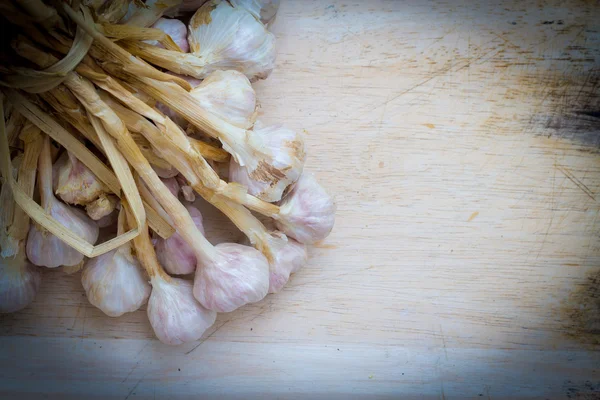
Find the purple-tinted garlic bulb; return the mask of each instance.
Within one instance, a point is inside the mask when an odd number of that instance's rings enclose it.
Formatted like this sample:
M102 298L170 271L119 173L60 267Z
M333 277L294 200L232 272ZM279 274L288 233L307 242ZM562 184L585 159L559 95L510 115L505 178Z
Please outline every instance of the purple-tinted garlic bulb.
M283 288L288 281L291 274L296 272L302 268L306 263L308 259L307 246L291 238L286 238L281 232L273 232L272 235L281 239L285 239L281 246L272 246L274 253L273 259L269 266L269 293L277 293Z
M230 312L246 304L257 302L263 299L269 291L269 270L267 260L262 253L251 247L233 243L223 243L215 246L218 256L214 261L201 264L196 272L194 283L194 296L206 308L219 312Z
M163 168L152 165L153 169L160 178L164 178L164 179L168 178L172 178L178 175L180 173L179 172L176 168L172 167L168 169Z
M177 197L180 190L180 186L176 178L174 177L170 177L172 178L161 178L161 180L173 195Z
M159 262L169 274L178 275L183 275L193 273L196 269L197 260L194 249L190 247L179 233L175 232L172 236L166 239L160 237L156 239L155 248ZM192 205L186 204L185 206L199 231L204 235L203 220L202 216L199 210Z
M172 278L168 281L157 275L151 279L152 289L147 308L147 313L151 324L158 339L165 344L174 345L190 342L200 339L202 335L216 321L216 312L204 308L194 297L192 283L181 279Z
M332 229L335 221L335 212L336 208L333 200L325 190L316 180L312 174L304 173L296 183L290 192L285 196L280 205L280 211L275 217L276 226L289 237L291 237L302 243L311 244L321 240L328 236Z
M41 281L41 272L39 268L34 266L26 259L24 245L22 240L19 246L19 250L15 256L7 257L0 257L0 313L10 313L18 311L24 308L33 301L38 291Z

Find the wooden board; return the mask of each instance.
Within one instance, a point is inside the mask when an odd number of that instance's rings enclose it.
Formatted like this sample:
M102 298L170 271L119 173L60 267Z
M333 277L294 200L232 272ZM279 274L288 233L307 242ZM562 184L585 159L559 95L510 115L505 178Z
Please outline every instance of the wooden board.
M482 2L356 1L284 1L273 29L278 38L279 56L276 69L268 80L257 83L261 118L307 132L308 167L335 196L338 206L336 228L325 242L313 248L309 265L294 276L283 292L229 314L222 314L200 342L170 348L154 339L144 309L115 320L107 317L87 302L78 277L47 270L37 301L22 312L0 317L0 393L2 397L89 398L185 398L212 397L343 398L385 397L406 398L600 398L600 118L600 9L595 1ZM240 236L209 208L203 207L211 240Z

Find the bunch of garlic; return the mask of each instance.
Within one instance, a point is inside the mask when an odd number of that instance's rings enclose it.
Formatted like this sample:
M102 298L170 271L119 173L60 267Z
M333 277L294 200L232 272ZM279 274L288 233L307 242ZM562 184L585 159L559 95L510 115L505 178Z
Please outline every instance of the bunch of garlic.
M60 202L54 195L52 188L52 166L50 144L50 139L46 135L39 159L38 178L41 204L46 213L50 215L70 230L92 244L96 242L99 232L98 225L80 210ZM77 265L83 261L83 255L35 223L31 225L27 241L26 251L28 259L35 265L55 268L62 265L69 266Z
M211 0L198 9L189 22L188 31L188 40L191 52L202 61L204 75L216 70L236 70L243 73L251 80L266 79L274 68L276 55L274 35L268 31L264 25L245 9L240 7L233 7L229 2L222 0Z

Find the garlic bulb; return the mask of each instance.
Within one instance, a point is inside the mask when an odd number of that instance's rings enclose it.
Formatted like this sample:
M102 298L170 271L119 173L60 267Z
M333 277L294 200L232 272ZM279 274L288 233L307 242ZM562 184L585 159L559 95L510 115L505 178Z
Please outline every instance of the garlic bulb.
M217 116L233 125L241 128L248 129L252 127L256 118L256 99L255 92L251 85L250 81L242 73L232 70L226 71L216 71L211 73L201 83L189 92L205 110Z
M149 320L158 339L165 344L176 345L201 339L202 334L216 321L216 312L205 309L193 296L193 283L180 279L172 278L168 281L159 275L151 279L152 290L147 309Z
M149 298L151 289L146 277L140 268L139 261L133 256L130 242L118 248L94 258L88 260L85 265L81 280L89 302L111 317L117 317L127 312L132 312L140 308ZM123 210L119 216L119 236L125 232Z
M33 301L38 291L41 281L41 274L40 270L28 261L25 256L24 242L19 243L19 251L15 256L6 258L0 257L0 313L9 313L18 311L24 308Z
M291 238L287 238L286 243L274 252L274 260L270 263L269 274L269 293L276 293L280 291L288 281L291 274L296 272L306 264L308 257L307 246ZM278 233L271 233L274 234L285 238L285 235Z
M81 205L85 205L95 200L102 194L108 192L106 186L82 163L70 152L65 152L55 164L54 168L57 178L56 177L55 193L64 201L70 204Z
M184 53L189 53L189 45L187 39L187 29L184 23L179 20L175 19L165 18L160 18L151 26L168 34ZM162 48L163 46L157 41L149 41L149 43Z
M335 218L335 205L332 199L311 174L304 173L299 179L291 190L283 199L280 205L280 210L278 214L274 216L277 227L288 236L293 238L302 243L311 244L323 239L330 233L333 227Z
M92 244L96 242L99 232L98 226L84 213L80 210L66 205L55 198L52 189L52 170L49 138L46 135L39 161L38 178L41 204L45 211L70 230ZM84 256L52 234L36 224L32 224L28 236L26 250L28 259L35 265L53 268L63 265L72 266L81 262Z
M280 200L285 189L299 178L302 173L305 160L304 144L302 136L293 131L279 125L265 126L257 120L253 133L261 138L265 146L264 151L271 155L272 159L271 164L279 179L265 178L260 171L249 171L248 167L239 165L232 156L229 168L229 180L246 186L249 193L267 202L275 202Z
M274 35L268 31L262 23L255 19L253 15L245 9L232 7L227 1L217 0L211 0L202 6L191 19L189 25L188 43L192 52L203 61L203 72L207 74L216 70L228 70L233 69L243 73L251 80L264 79L270 74L275 64L276 52Z
M245 9L250 12L253 16L267 26L274 20L280 4L280 0L228 0L234 7L240 7Z
M97 221L107 216L112 213L115 209L119 201L118 197L111 195L102 194L95 200L91 202L86 205L86 212L91 219Z
M180 275L193 273L196 269L197 260L194 249L190 247L179 233L175 232L172 236L167 239L161 238L157 238L155 245L158 261L169 274ZM197 208L191 205L185 206L199 231L204 235L203 220L201 213Z
M205 263L197 269L194 282L194 296L206 308L219 312L230 312L246 304L262 300L267 294L269 287L269 273L267 260L261 253L250 247L232 243L224 243L214 246L219 255L213 263Z

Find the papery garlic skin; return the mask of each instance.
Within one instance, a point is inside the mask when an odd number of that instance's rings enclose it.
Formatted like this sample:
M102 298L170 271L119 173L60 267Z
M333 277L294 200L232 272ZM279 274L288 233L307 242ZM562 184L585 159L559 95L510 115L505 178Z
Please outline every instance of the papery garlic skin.
M168 282L157 275L151 279L152 289L147 308L148 318L158 339L165 344L174 345L190 342L200 339L203 334L216 321L216 312L208 310L201 305L193 296L193 283L180 279L173 278Z
M178 45L182 52L187 53L189 52L189 45L187 39L187 28L185 24L179 20L175 19L165 18L161 18L152 25L152 28L158 29L164 32L169 35L174 42ZM162 44L156 41L151 41L151 44L155 45L159 47L163 48Z
M200 265L196 272L194 282L194 296L206 308L219 312L230 312L246 304L257 302L263 299L269 291L269 272L267 259L260 252L251 247L233 243L222 243L215 246L219 254L218 261L208 264Z
M33 223L30 228L27 241L26 251L28 259L35 265L51 268L55 268L62 265L71 266L75 265L81 262L84 256L54 235L44 229ZM80 237L90 243L94 244L98 238L99 230L98 226L84 213L80 210L69 206L67 206L54 198L50 200L50 205L44 210L63 225Z
M261 21L264 25L268 26L274 19L278 10L280 4L280 0L228 0L234 7L240 7L245 9L251 13L255 18Z
M231 70L225 71L214 71L205 78L200 85L191 90L190 93L205 110L235 126L246 129L250 129L255 122L257 113L256 108L256 96L249 80L245 75L237 71Z
M96 221L100 220L105 217L112 213L115 209L119 201L118 197L111 195L102 194L95 200L91 202L86 205L86 212L90 218Z
M275 216L276 226L288 236L293 238L301 243L312 244L327 237L332 230L335 220L335 213L336 207L333 200L321 185L320 186L312 174L304 173L299 179L291 190L283 199L280 205L280 213Z
M267 31L266 27L245 9L232 7L227 1L211 0L202 6L191 18L188 29L188 42L192 53L204 61L203 72L207 74L216 70L236 70L246 75L251 80L266 79L273 69L275 64L276 52L274 35Z
M146 277L142 271L138 260L131 254L131 244L126 244L116 249L88 260L85 265L81 280L89 301L107 315L113 317L118 317L125 313L135 311L145 304L150 295L151 289Z
M229 180L246 186L249 193L267 202L275 202L281 200L283 194L287 187L295 182L301 176L306 158L306 154L304 150L304 141L302 135L280 125L265 126L258 120L254 128L254 132L264 143L266 153L272 156L270 171L277 172L266 175L260 167L252 170L247 166L240 166L232 156L229 168Z
M67 152L55 163L53 168L56 172L52 175L56 176L54 189L57 196L67 203L78 205L85 205L95 200L102 194L109 191L105 185L82 163L71 153Z
M34 266L26 259L24 245L21 241L19 252L14 257L0 258L0 313L10 313L18 311L24 308L33 301L37 293L41 283L41 273L40 269Z
M155 248L158 261L169 274L178 275L183 275L192 273L196 270L197 260L194 249L189 246L188 244L177 231L172 236L166 239L160 237L156 239ZM205 235L202 216L199 210L192 205L186 204L185 206L196 226L201 233Z
M285 285L288 281L291 274L296 272L306 265L308 259L307 246L291 238L287 238L286 243L280 248L275 250L274 258L269 267L269 293L278 293Z

